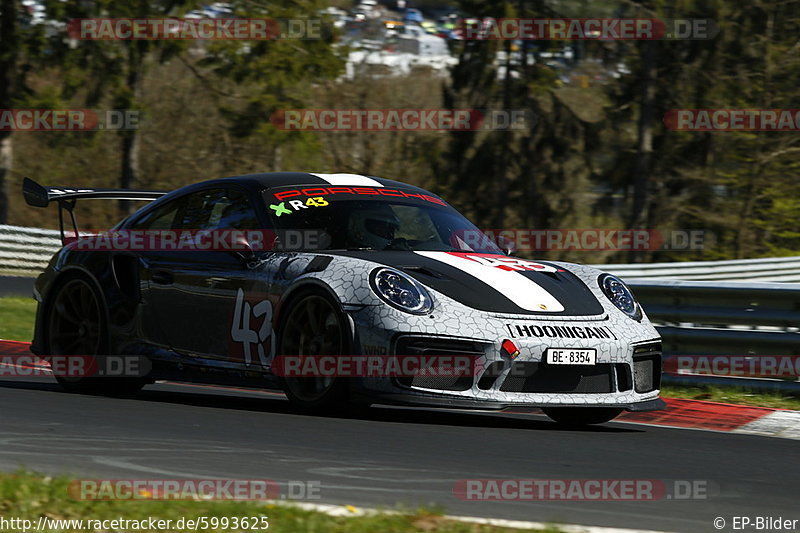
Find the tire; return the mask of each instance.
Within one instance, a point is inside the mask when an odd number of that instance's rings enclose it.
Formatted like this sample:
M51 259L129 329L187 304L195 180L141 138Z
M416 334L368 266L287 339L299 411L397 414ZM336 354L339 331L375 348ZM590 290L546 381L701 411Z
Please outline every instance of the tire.
M571 407L554 407L550 408L543 408L544 413L554 421L567 426L573 426L575 427L589 425L606 423L618 416L623 410L619 408L613 408Z
M291 301L282 319L277 346L277 354L284 356L319 355L337 356L346 354L349 346L347 321L339 306L328 297L316 292L308 292ZM344 409L347 405L349 394L349 382L346 378L326 377L287 377L283 378L283 388L292 405L302 410L312 412L328 412Z
M108 353L108 333L106 313L101 303L101 299L94 285L81 276L71 276L60 283L48 307L47 320L47 354L55 356L102 356ZM56 375L55 379L68 392L129 396L135 394L144 386L145 380L141 378L107 377L73 377Z

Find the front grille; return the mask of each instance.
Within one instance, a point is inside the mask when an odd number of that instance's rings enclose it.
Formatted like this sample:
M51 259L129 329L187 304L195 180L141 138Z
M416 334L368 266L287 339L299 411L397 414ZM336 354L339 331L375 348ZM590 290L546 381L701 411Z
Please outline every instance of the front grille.
M653 385L653 359L644 359L646 360L634 361L634 375L635 389L637 393L649 392L656 389Z
M484 355L483 347L480 343L450 339L403 336L396 342L394 353L398 355L441 356L457 356L466 355L473 359L469 370L465 375L425 376L427 375L402 377L394 378L398 384L407 387L415 387L439 390L458 391L468 390L474 385L475 363L479 357Z
M638 347L634 350L633 361L634 388L637 393L644 393L653 391L660 388L662 368L662 356L660 343Z
M410 386L429 389L455 391L462 391L470 389L472 386L473 380L471 376L456 377L454 376L415 376L410 378L403 377L397 379L402 382L406 380L403 384L410 387Z
M574 365L549 365L545 363L517 362L513 365L500 390L505 392L526 393L608 393L613 392L613 364L602 364L582 366Z

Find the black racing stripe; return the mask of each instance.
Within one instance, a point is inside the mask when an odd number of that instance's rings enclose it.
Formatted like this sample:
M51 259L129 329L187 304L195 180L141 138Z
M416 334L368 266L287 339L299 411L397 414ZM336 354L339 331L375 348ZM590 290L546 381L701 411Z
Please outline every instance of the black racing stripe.
M598 315L603 313L603 307L588 287L574 274L557 265L541 261L536 262L558 269L557 273L543 273L532 271L519 271L520 274L534 281L547 291L567 309L580 310L574 314L587 315Z
M455 267L437 260L406 251L325 251L329 254L345 256L367 260L402 270L420 282L473 309L495 313L546 316L590 316L603 314L603 308L588 288L574 275L565 271L551 274L536 272L526 272L527 276L553 295L566 308L561 312L537 312L523 309L489 284Z

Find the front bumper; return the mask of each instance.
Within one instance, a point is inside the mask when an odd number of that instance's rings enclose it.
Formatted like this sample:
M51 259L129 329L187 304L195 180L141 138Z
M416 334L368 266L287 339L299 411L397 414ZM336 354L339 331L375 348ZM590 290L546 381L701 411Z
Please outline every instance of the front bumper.
M469 328L465 320L446 324L419 321L417 332L388 328L362 311L353 313L362 352L404 356L467 355L474 358L475 371L466 376L434 378L360 378L355 385L354 393L367 401L392 404L499 410L511 407L605 407L637 411L661 409L664 404L659 398L661 370L661 345L653 326L628 321L623 327L608 326L608 321L563 321L573 329L559 331L571 332L578 328L608 331L609 335L589 338L515 336L517 328L509 328L509 321L486 316L477 327ZM596 363L592 365L551 365L546 360L547 348L591 348L596 350ZM511 339L519 351L512 357L501 348L505 339ZM546 326L545 331L558 331Z

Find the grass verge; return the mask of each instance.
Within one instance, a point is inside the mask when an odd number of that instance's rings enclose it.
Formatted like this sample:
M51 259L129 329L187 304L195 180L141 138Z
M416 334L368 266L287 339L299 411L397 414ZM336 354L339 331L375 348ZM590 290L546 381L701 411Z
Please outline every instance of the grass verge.
M170 527L159 529L149 528L149 523L136 531L195 531L195 528L177 527L181 518L185 521L205 517L209 526L217 519L218 527L200 527L198 531L263 531L267 523L269 532L388 533L406 533L422 531L429 533L516 533L526 530L504 528L453 521L434 511L419 510L402 514L378 514L371 516L335 517L320 512L304 510L288 505L276 505L265 502L197 501L132 501L128 500L86 501L73 499L68 490L70 479L66 477L49 478L22 471L14 474L0 474L0 516L7 520L15 518L32 521L34 528L41 515L53 520L84 520L81 529L76 522L59 524L58 532L116 530L132 530L129 523L127 528L109 528L110 523L104 524L85 521L90 520L172 520ZM248 527L231 527L234 517L249 518ZM557 533L561 530L554 526L534 531ZM223 518L228 518L227 527L223 527Z
M663 385L660 394L665 397L691 399L734 404L781 409L800 410L800 397L770 392L755 392L744 389L715 387L688 387Z
M31 341L33 334L33 327L37 302L31 298L17 297L7 297L0 299L0 339L26 341Z

